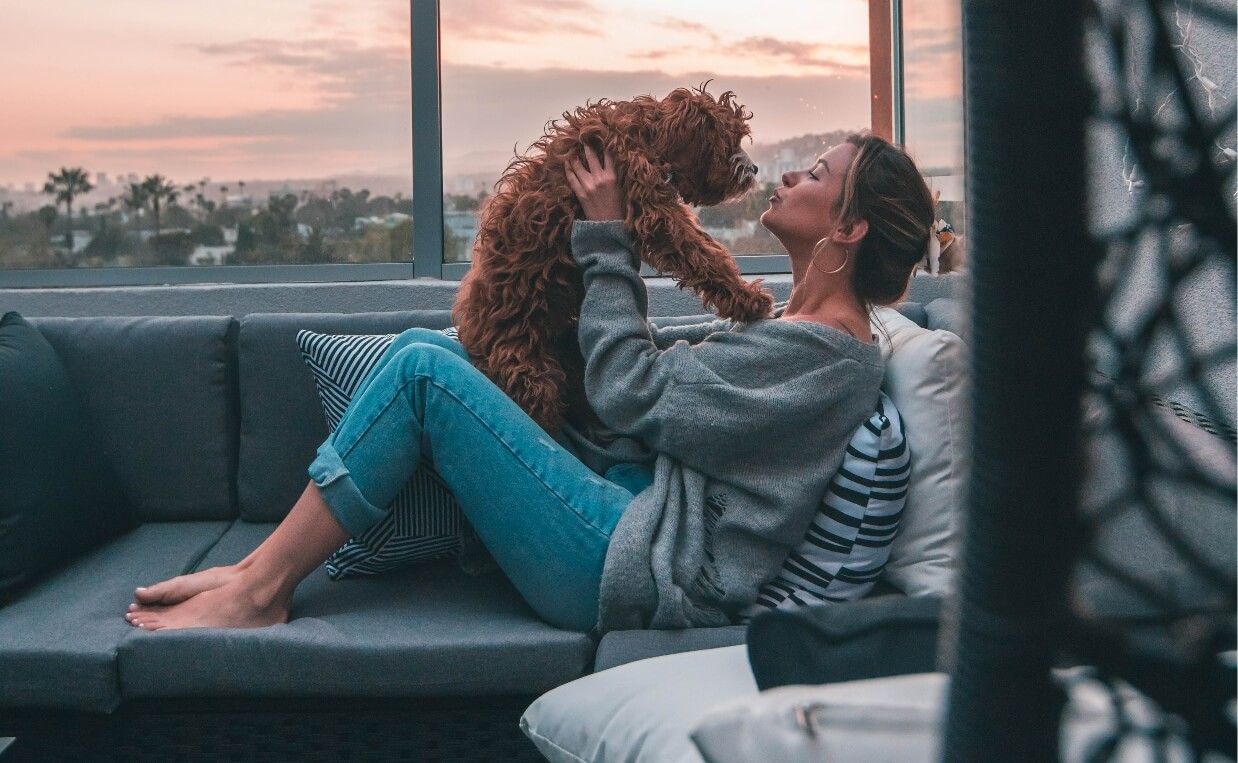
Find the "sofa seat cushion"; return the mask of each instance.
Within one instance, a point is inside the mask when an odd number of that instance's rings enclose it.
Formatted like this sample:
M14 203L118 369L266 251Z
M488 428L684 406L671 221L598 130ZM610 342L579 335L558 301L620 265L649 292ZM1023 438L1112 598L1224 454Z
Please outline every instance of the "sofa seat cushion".
M135 588L184 573L208 551L231 524L226 521L202 522L147 523L81 556L70 566L36 583L20 598L0 611L0 706L110 712L121 700L115 659L119 645L132 636L144 633L123 619Z
M294 595L290 623L255 629L191 629L145 632L121 645L119 664L122 692L125 698L225 696L388 696L536 694L581 676L587 669L595 647L585 634L559 630L540 620L501 574L470 578L449 559L377 576L331 581L321 566L302 582ZM200 563L198 569L236 563L273 532L275 524L238 521Z
M603 636L598 645L593 671L597 672L640 660L665 655L745 644L747 625L737 625L712 628L696 628L680 630L640 630L610 631Z

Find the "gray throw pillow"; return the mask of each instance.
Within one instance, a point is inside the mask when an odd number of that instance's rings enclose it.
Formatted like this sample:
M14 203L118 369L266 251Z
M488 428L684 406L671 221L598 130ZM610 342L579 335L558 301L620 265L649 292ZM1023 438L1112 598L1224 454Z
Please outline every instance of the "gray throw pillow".
M95 439L86 409L59 356L42 334L14 311L0 316L0 607L16 599L28 585L92 548L135 525L135 518L119 487L112 468Z

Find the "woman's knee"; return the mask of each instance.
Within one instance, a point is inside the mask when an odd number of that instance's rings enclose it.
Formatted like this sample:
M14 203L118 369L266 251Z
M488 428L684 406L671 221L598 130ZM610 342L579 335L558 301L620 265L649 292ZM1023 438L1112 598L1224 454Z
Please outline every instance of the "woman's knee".
M393 345L394 352L391 356L391 365L398 369L402 380L410 380L417 377L427 377L441 384L453 386L467 380L471 376L476 375L485 380L484 376L474 369L470 363L452 348L439 344L416 341L397 348Z
M445 349L462 358L467 360L468 356L463 347L458 341L447 336L440 331L423 328L410 328L399 334L392 343L390 350L396 352L406 347L418 344L427 344Z

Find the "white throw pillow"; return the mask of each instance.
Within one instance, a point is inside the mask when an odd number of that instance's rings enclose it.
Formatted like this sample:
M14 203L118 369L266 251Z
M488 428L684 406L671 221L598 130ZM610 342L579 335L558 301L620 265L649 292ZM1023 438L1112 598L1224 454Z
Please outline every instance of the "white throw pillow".
M965 429L965 406L968 399L964 342L952 332L923 329L893 309L881 307L874 311L873 331L878 337L887 364L882 389L893 401L903 419L912 458L911 478L900 530L892 546L884 578L907 595L947 595L952 591L959 561L963 493L970 462Z
M704 763L749 763L753 761L828 761L832 763L929 763L939 760L950 678L943 673L927 673L815 686L787 686L747 696L733 697L705 713L690 733ZM1053 671L1053 680L1068 696L1061 718L1058 748L1062 763L1081 763L1095 759L1109 739L1119 741L1104 759L1121 763L1142 763L1153 760L1192 760L1188 743L1181 735L1182 724L1124 681L1102 682L1089 666ZM1119 721L1130 724L1123 734Z
M828 761L832 763L934 763L939 757L943 711L949 680L947 675L934 672L814 686L788 686L767 690L756 695L732 698L707 711L689 734L705 763L745 763L749 761Z
M712 707L728 699L757 696L758 692L748 661L745 645L667 655L633 662L584 677L551 690L535 701L524 713L519 723L523 731L551 763L703 763L688 733Z

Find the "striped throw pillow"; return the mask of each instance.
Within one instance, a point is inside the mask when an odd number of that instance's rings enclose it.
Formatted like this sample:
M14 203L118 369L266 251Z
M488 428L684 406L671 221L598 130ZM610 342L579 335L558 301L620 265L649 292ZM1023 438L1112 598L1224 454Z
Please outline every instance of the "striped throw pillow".
M324 563L331 580L361 575L372 575L411 564L455 555L460 551L463 533L469 532L460 507L444 482L428 463L424 462L397 496L385 516L361 536L351 538ZM334 432L358 387L397 335L330 335L301 330L296 339L304 360L314 377L329 431ZM456 338L455 328L441 330L449 337Z
M757 601L741 614L747 619L766 609L790 609L807 605L852 600L865 597L883 572L902 516L909 482L911 457L900 415L889 398L881 392L876 411L853 435L840 467L829 486L803 542L790 553L775 579L761 587Z

